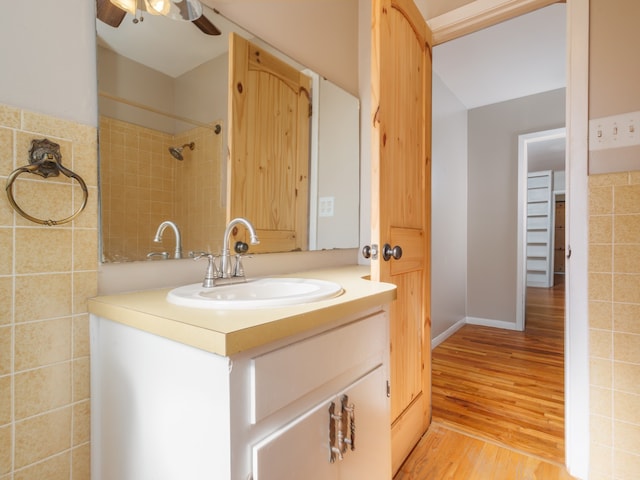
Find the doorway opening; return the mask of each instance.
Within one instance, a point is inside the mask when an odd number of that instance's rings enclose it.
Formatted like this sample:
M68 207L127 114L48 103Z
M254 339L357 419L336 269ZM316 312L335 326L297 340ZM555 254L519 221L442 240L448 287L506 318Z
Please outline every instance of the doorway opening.
M564 275L564 232L565 218L557 218L556 214L560 205L564 206L566 187L565 175L566 167L566 128L555 129L520 135L518 141L518 200L517 297L516 330L524 331L526 319L526 300L528 287L550 288L555 284L555 274ZM561 208L563 217L566 210Z

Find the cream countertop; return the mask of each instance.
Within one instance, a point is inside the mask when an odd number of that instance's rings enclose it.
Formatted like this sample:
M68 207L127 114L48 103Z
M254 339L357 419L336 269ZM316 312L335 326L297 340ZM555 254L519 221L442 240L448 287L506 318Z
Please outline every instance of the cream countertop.
M302 305L246 310L215 310L184 307L171 304L166 299L168 288L96 297L89 300L89 313L217 354L228 356L327 324L345 316L393 301L396 297L396 286L389 284L370 281L364 278L369 274L369 266L354 266L300 272L282 276L328 280L339 283L345 291L342 295L330 299Z

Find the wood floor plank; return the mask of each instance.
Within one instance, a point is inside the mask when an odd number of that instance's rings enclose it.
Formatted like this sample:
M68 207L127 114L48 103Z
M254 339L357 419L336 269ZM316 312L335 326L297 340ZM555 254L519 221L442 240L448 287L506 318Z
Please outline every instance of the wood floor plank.
M432 426L393 480L469 479L570 479L563 466L564 462L564 283L559 281L552 289L527 288L526 327L524 333L467 324L432 351Z
M564 462L564 286L561 284L551 289L527 289L526 331L518 332L473 325L466 325L440 345L434 349L432 364L433 394L433 418L446 424L468 430L475 435L481 435L555 462Z
M411 455L395 476L394 480L535 480L574 480L563 466L504 446L451 428L434 421Z

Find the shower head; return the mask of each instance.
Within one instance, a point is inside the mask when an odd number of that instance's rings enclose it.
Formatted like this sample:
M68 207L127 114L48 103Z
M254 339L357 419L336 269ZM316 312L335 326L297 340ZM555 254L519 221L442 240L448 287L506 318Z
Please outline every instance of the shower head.
M169 147L169 151L173 157L177 159L182 161L184 159L182 153L182 152L185 147L189 147L190 150L193 150L195 148L195 144L196 143L192 142L191 143L185 144L180 147Z

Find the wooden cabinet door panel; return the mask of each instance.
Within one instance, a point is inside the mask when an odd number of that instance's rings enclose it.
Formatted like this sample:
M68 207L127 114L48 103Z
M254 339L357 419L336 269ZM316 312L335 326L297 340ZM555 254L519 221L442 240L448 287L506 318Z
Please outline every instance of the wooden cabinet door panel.
M311 79L258 46L235 34L230 34L230 133L229 144L227 221L236 217L245 217L254 225L261 240L259 245L251 246L251 252L274 252L306 249L308 241L309 135ZM233 239L247 242L245 229L233 233Z

